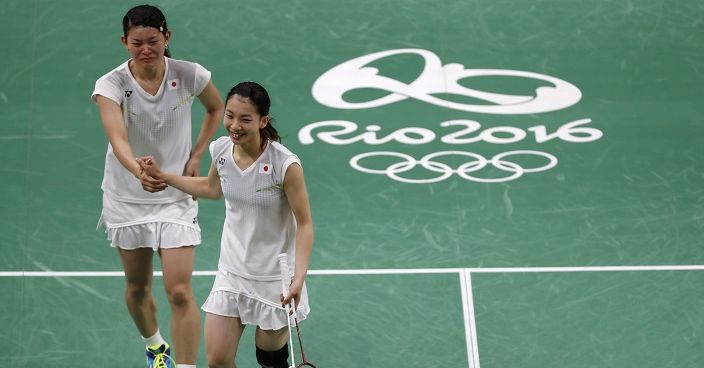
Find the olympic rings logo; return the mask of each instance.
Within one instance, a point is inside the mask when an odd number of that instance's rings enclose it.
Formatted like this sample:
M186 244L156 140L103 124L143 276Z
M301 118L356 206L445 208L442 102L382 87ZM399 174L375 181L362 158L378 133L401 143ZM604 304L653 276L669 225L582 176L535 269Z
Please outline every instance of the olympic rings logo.
M380 107L411 99L444 108L480 114L508 115L535 114L561 110L574 105L582 99L582 93L578 87L569 82L553 76L527 71L503 69L476 69L454 62L448 63L431 51L417 48L404 48L377 52L360 56L341 63L326 71L314 81L311 91L313 98L322 105L338 109L367 109ZM363 173L383 175L398 182L424 184L440 182L455 175L467 181L482 183L500 183L515 180L526 174L546 171L556 166L559 160L552 154L535 150L514 150L500 153L488 158L477 153L457 150L448 150L428 154L418 159L408 154L390 151L381 151L360 153L349 160L351 168ZM603 131L590 127L582 127L592 119L573 120L550 133L544 124L523 129L512 127L494 126L480 131L481 124L473 120L458 119L440 123L442 128L465 127L448 133L440 138L441 143L454 145L480 142L500 144L517 143L532 133L537 144L556 139L573 143L590 142L602 137ZM335 145L359 143L376 146L390 142L413 145L426 144L438 137L434 131L420 127L403 127L395 131L381 133L382 127L376 124L367 125L364 131L357 131L357 123L341 120L330 120L309 124L299 131L299 139L302 144L314 144L314 130L318 140ZM423 63L411 81L397 80L378 67L380 59L420 57ZM533 91L513 90L510 85L497 91L482 90L482 84L466 83L479 79L508 77L533 86ZM375 90L383 93L349 100L349 92L358 90ZM443 98L448 95L461 98Z
M350 165L355 169L361 172L373 174L383 174L392 179L400 182L416 184L424 184L433 183L445 180L455 174L466 180L483 183L495 183L506 182L517 179L525 174L548 170L556 166L558 162L557 158L551 154L545 152L530 150L517 150L500 153L489 159L476 153L463 151L444 151L432 153L424 156L419 160L407 154L390 151L384 151L370 152L359 154L350 159ZM392 164L383 169L373 169L362 166L360 162L366 158L384 156L399 157L402 161ZM545 165L531 168L526 168L505 158L517 155L525 155L542 156L548 161ZM482 178L470 175L490 165L496 168L511 174L500 178ZM400 175L419 166L431 172L440 174L431 178L421 179L405 178ZM473 159L460 165L455 169L444 163L433 160L443 156L463 156Z

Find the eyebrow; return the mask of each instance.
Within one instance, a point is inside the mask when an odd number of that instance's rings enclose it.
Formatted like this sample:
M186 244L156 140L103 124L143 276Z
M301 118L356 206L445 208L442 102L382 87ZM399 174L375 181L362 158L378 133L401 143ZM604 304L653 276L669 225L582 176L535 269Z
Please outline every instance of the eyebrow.
M225 112L230 114L234 114L234 112L233 111L229 109L225 109ZM250 117L253 115L249 114L244 114L240 116L244 117Z
M156 35L143 40L143 39L138 38L134 37L131 37L130 41L133 42L142 42L144 41L149 42L158 40L158 36Z

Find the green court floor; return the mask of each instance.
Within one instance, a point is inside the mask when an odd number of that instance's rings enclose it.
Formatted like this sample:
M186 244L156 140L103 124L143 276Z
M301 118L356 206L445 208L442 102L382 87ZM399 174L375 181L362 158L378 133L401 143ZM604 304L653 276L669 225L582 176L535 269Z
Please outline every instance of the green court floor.
M302 158L315 222L316 240L308 282L312 311L302 330L307 357L319 367L619 367L699 367L704 359L704 235L704 6L698 1L539 0L535 1L221 1L196 2L158 1L173 32L172 57L200 62L212 72L212 80L223 95L238 81L253 80L265 85L273 99L272 113L285 145ZM0 4L0 159L0 361L9 367L143 367L142 344L122 302L123 286L118 256L95 226L100 212L102 169L107 142L91 94L96 79L129 57L120 43L122 15L136 2L7 0ZM201 200L199 219L204 235L196 261L195 292L199 303L205 300L216 268L224 210L223 202ZM256 367L251 331L246 331L237 366ZM161 327L168 334L168 307L156 278ZM199 121L203 108L195 106L194 121ZM202 347L198 367L207 366ZM211 159L205 158L201 172L205 174Z

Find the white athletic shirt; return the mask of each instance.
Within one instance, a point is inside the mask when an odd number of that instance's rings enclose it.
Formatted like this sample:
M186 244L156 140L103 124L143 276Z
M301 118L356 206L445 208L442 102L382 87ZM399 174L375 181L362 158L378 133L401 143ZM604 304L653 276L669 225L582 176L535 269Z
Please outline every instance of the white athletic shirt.
M226 216L222 232L219 268L247 279L268 281L281 279L277 256L281 253L288 253L289 266L293 267L295 256L295 245L296 223L283 189L283 181L286 170L293 163L300 165L299 158L278 142L269 141L260 157L248 169L242 170L233 161L233 142L226 136L211 142L209 148L213 163L220 177L223 195L226 201Z
M166 58L166 67L164 79L157 93L153 96L144 91L130 72L127 61L97 80L92 97L94 102L99 94L121 105L129 143L136 157L153 155L163 171L181 174L190 156L192 141L191 108L194 98L199 95L210 81L211 73L200 65L192 62ZM187 198L189 195L169 186L166 190L155 193L146 192L133 174L123 167L114 154L112 146L108 143L102 188L107 195L120 201L140 203L170 203Z

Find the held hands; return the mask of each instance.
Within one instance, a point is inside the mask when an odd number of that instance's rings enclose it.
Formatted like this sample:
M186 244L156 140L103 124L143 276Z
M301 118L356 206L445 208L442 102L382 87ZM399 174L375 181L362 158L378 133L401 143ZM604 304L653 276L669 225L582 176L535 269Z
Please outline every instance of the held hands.
M137 163L139 164L141 169L138 178L144 190L154 193L157 192L162 191L168 187L165 181L161 178L163 174L151 155L142 157L136 158Z

